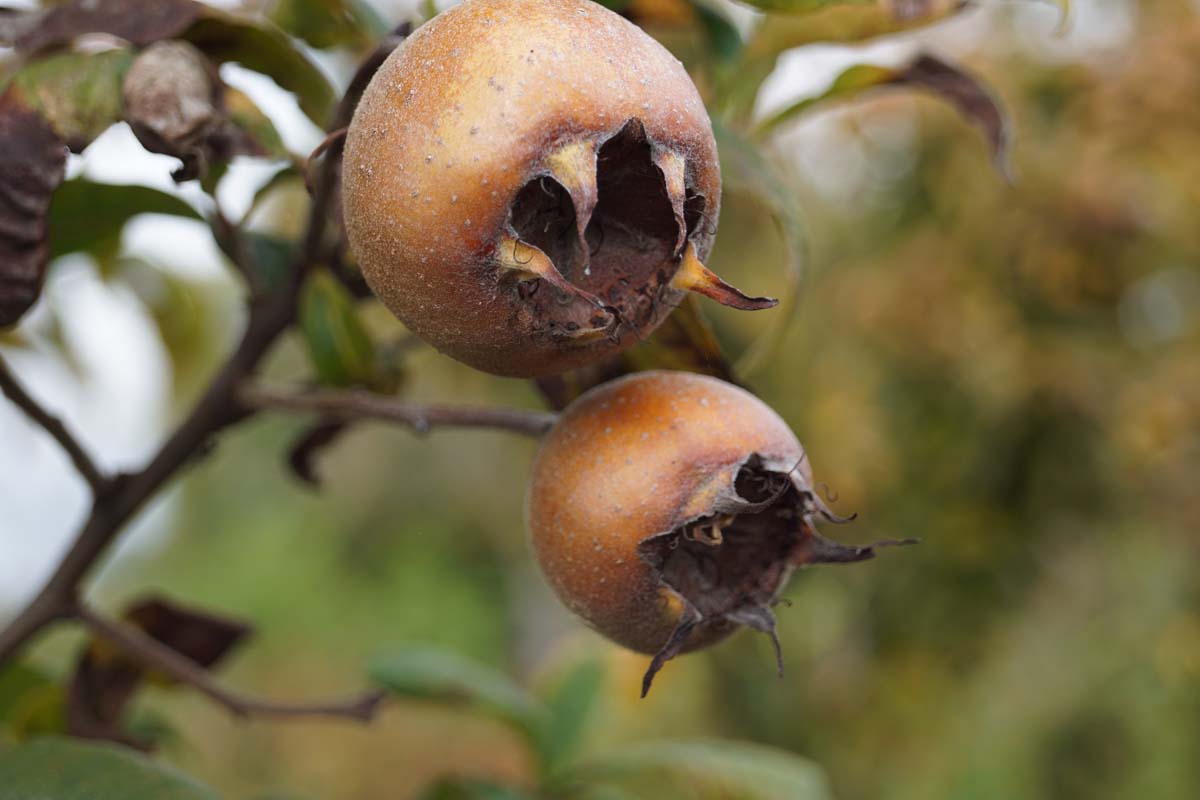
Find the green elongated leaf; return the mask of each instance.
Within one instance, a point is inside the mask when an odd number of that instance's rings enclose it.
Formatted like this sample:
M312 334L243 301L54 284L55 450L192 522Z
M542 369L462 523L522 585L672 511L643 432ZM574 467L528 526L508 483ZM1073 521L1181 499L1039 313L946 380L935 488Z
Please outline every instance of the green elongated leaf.
M977 78L933 56L920 55L909 64L895 68L866 65L853 66L841 73L826 91L819 95L800 100L764 121L759 127L759 135L768 134L816 105L831 101L852 99L869 90L884 87L903 87L924 89L950 103L969 120L982 130L987 140L993 161L999 171L1007 176L1007 156L1009 137L1006 115L992 95Z
M50 252L52 258L69 253L82 251L101 257L115 254L125 225L136 216L146 213L164 214L198 220L203 219L192 206L175 196L145 186L104 184L79 178L66 181L57 189L51 199L49 212Z
M12 84L24 97L30 108L40 114L73 152L80 152L98 136L121 119L122 79L132 62L132 53L125 48L98 53L64 53L33 61L14 76Z
M311 361L320 383L333 386L346 386L369 383L374 369L375 352L372 342L360 320L353 299L343 285L326 269L314 273L306 283L301 301L300 320Z
M277 290L285 283L295 261L297 246L295 242L269 235L253 232L247 232L241 237L247 252L248 268L252 270L262 289L269 291Z
M534 742L538 742L547 723L547 709L527 692L498 671L446 651L424 648L412 648L378 659L371 668L372 679L398 696L457 703L483 711L508 723Z
M807 238L800 209L793 192L784 177L789 173L787 165L779 162L769 150L743 133L714 120L714 131L718 144L726 194L744 193L763 203L785 244L788 256L783 268L787 277L788 290L781 296L771 328L738 358L734 372L744 379L766 364L784 336L797 308L805 266L808 258Z
M543 764L551 771L566 763L578 753L584 740L586 732L605 682L606 672L603 662L590 657L572 666L553 689L546 701L550 713L550 717L541 748Z
M716 740L682 740L638 743L578 763L556 782L566 788L565 795L582 800L591 800L622 795L613 792L628 792L633 798L653 797L657 800L723 800L728 797L743 800L831 800L832 796L822 769L812 762L781 750L740 742Z
M320 128L329 123L337 98L336 92L324 74L295 44L284 32L268 24L252 24L235 17L213 11L199 18L183 32L182 37L196 46L208 56L218 62L236 62L249 69L271 77L279 86L295 94L301 109Z
M273 123L244 92L227 86L224 90L225 110L232 122L247 134L263 153L271 157L281 159L290 159L290 154Z
M278 0L271 14L272 21L288 33L319 49L326 49L345 46L361 47L377 40L387 33L388 26L371 5L361 0Z
M188 776L123 748L49 736L0 753L0 800L218 800L218 794Z
M438 782L419 795L420 800L534 800L533 796L518 789L489 782L469 779L454 778Z
M718 12L701 2L692 1L692 5L698 20L705 33L709 48L718 62L729 62L737 57L743 45L741 34L725 15Z

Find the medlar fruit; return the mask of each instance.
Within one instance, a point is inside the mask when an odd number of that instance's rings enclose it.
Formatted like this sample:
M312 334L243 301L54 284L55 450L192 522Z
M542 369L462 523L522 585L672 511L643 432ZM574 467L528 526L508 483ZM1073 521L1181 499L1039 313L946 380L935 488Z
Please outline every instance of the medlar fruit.
M348 131L344 161L344 208L350 244L371 289L410 329L448 355L486 372L521 377L558 373L592 362L648 335L691 289L741 309L769 308L775 301L744 296L703 267L714 237L721 193L717 151L703 102L680 62L638 27L588 0L469 0L424 24L386 60L367 87Z
M643 681L643 697L662 664L679 654L709 646L743 626L770 634L782 666L772 609L794 568L811 564L871 559L875 546L847 547L820 536L812 524L817 517L838 521L816 494L806 453L782 418L749 392L717 379L684 372L638 372L592 389L573 403L547 436L536 459L527 502L527 520L533 548L550 585L565 604L600 633L626 648L654 655Z

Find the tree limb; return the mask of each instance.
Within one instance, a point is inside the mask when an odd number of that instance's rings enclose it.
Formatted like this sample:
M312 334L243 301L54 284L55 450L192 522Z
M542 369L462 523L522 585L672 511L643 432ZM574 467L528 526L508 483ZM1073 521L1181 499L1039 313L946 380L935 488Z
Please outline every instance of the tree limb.
M103 494L97 494L90 515L46 585L0 634L0 665L4 662L47 625L74 613L82 580L133 515L189 462L206 452L215 435L253 413L234 397L240 385L252 374L275 341L295 321L298 293L309 268L324 259L330 206L337 187L337 159L325 158L318 173L302 243L285 285L268 295L251 296L249 318L242 339L183 422L142 470L107 483ZM399 30L362 64L342 99L330 127L336 129L348 124L363 87L403 35Z
M75 437L69 432L61 420L47 411L28 393L11 372L4 359L0 356L0 391L35 423L45 430L56 441L69 457L76 470L88 484L95 496L102 496L111 485L111 480L105 476Z
M78 605L73 614L96 635L118 646L126 655L146 668L158 670L175 680L194 688L239 717L261 716L276 717L328 716L368 721L374 718L385 695L384 691L372 690L346 700L306 704L278 702L252 696L226 688L219 684L207 669L135 627L103 616L83 605Z
M406 403L389 399L361 390L333 391L315 391L303 393L292 393L248 385L242 387L238 394L239 401L249 410L272 410L293 413L314 413L330 419L346 421L373 419L400 423L419 433L424 433L435 427L487 428L508 431L538 438L554 425L558 415L553 413L518 409Z

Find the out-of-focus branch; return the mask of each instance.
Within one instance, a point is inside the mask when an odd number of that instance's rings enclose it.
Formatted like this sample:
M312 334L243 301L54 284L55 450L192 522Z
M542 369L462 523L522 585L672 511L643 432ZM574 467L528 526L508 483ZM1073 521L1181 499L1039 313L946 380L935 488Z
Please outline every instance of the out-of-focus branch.
M69 457L76 470L88 484L95 496L101 496L110 488L111 480L103 474L96 464L66 427L60 419L47 411L28 393L12 373L4 359L0 356L0 391L27 416L54 438Z
M249 410L272 410L293 413L312 413L327 419L347 421L371 419L400 423L419 433L424 433L435 427L487 428L508 431L534 437L542 436L555 424L557 414L520 409L408 403L392 400L360 390L334 391L288 392L247 385L238 392L239 401Z
M306 229L286 284L268 294L256 294L251 297L247 325L239 343L186 418L144 468L115 481L90 482L107 490L97 495L88 519L46 585L0 635L0 665L15 654L27 642L49 624L76 613L80 582L126 524L178 471L206 452L217 434L254 413L236 398L237 389L255 370L281 333L294 322L300 288L309 268L326 257L330 208L336 193L337 158L326 157L317 172ZM391 36L359 67L328 128L333 131L347 125L364 87L384 59L403 40L403 30ZM17 403L49 430L70 453L77 466L90 463L57 421L39 409L13 380L4 383L5 394L15 387ZM93 465L89 470L91 477L101 477Z
M274 701L252 696L229 689L219 684L208 670L137 628L105 617L85 606L74 608L74 616L84 623L94 634L118 646L126 655L146 668L158 670L179 682L192 687L227 709L236 716L295 717L318 716L339 717L368 721L374 718L386 693L375 689L345 700L314 703L290 703Z

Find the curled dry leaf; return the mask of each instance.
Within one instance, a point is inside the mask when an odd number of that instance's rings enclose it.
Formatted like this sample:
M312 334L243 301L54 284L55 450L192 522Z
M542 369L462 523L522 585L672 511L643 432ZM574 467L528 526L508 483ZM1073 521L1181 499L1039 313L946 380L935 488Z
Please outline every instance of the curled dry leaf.
M1009 129L1006 115L999 103L981 80L962 69L932 55L922 54L906 65L894 68L869 65L855 65L840 73L827 90L819 95L802 99L770 117L759 126L760 133L767 133L821 103L854 98L867 91L887 87L905 87L925 89L954 106L962 114L984 132L995 167L1008 178Z
M78 661L68 689L67 719L68 730L72 735L118 741L145 749L149 743L131 740L122 729L124 711L145 680L158 677L147 673L144 667L115 649L104 639L96 639L88 644ZM252 631L247 624L221 616L186 608L162 598L151 598L135 604L125 614L125 621L202 667L210 668Z
M52 193L63 178L67 151L64 143L46 121L30 107L17 87L11 85L0 98L0 327L14 324L36 301L42 287L48 256L47 216Z
M125 76L123 87L124 114L134 133L147 150L180 158L182 165L172 176L180 182L202 176L210 164L230 159L236 154L264 155L267 151L231 120L225 102L225 88L213 66L197 48L186 42L174 40L155 43L137 56Z

